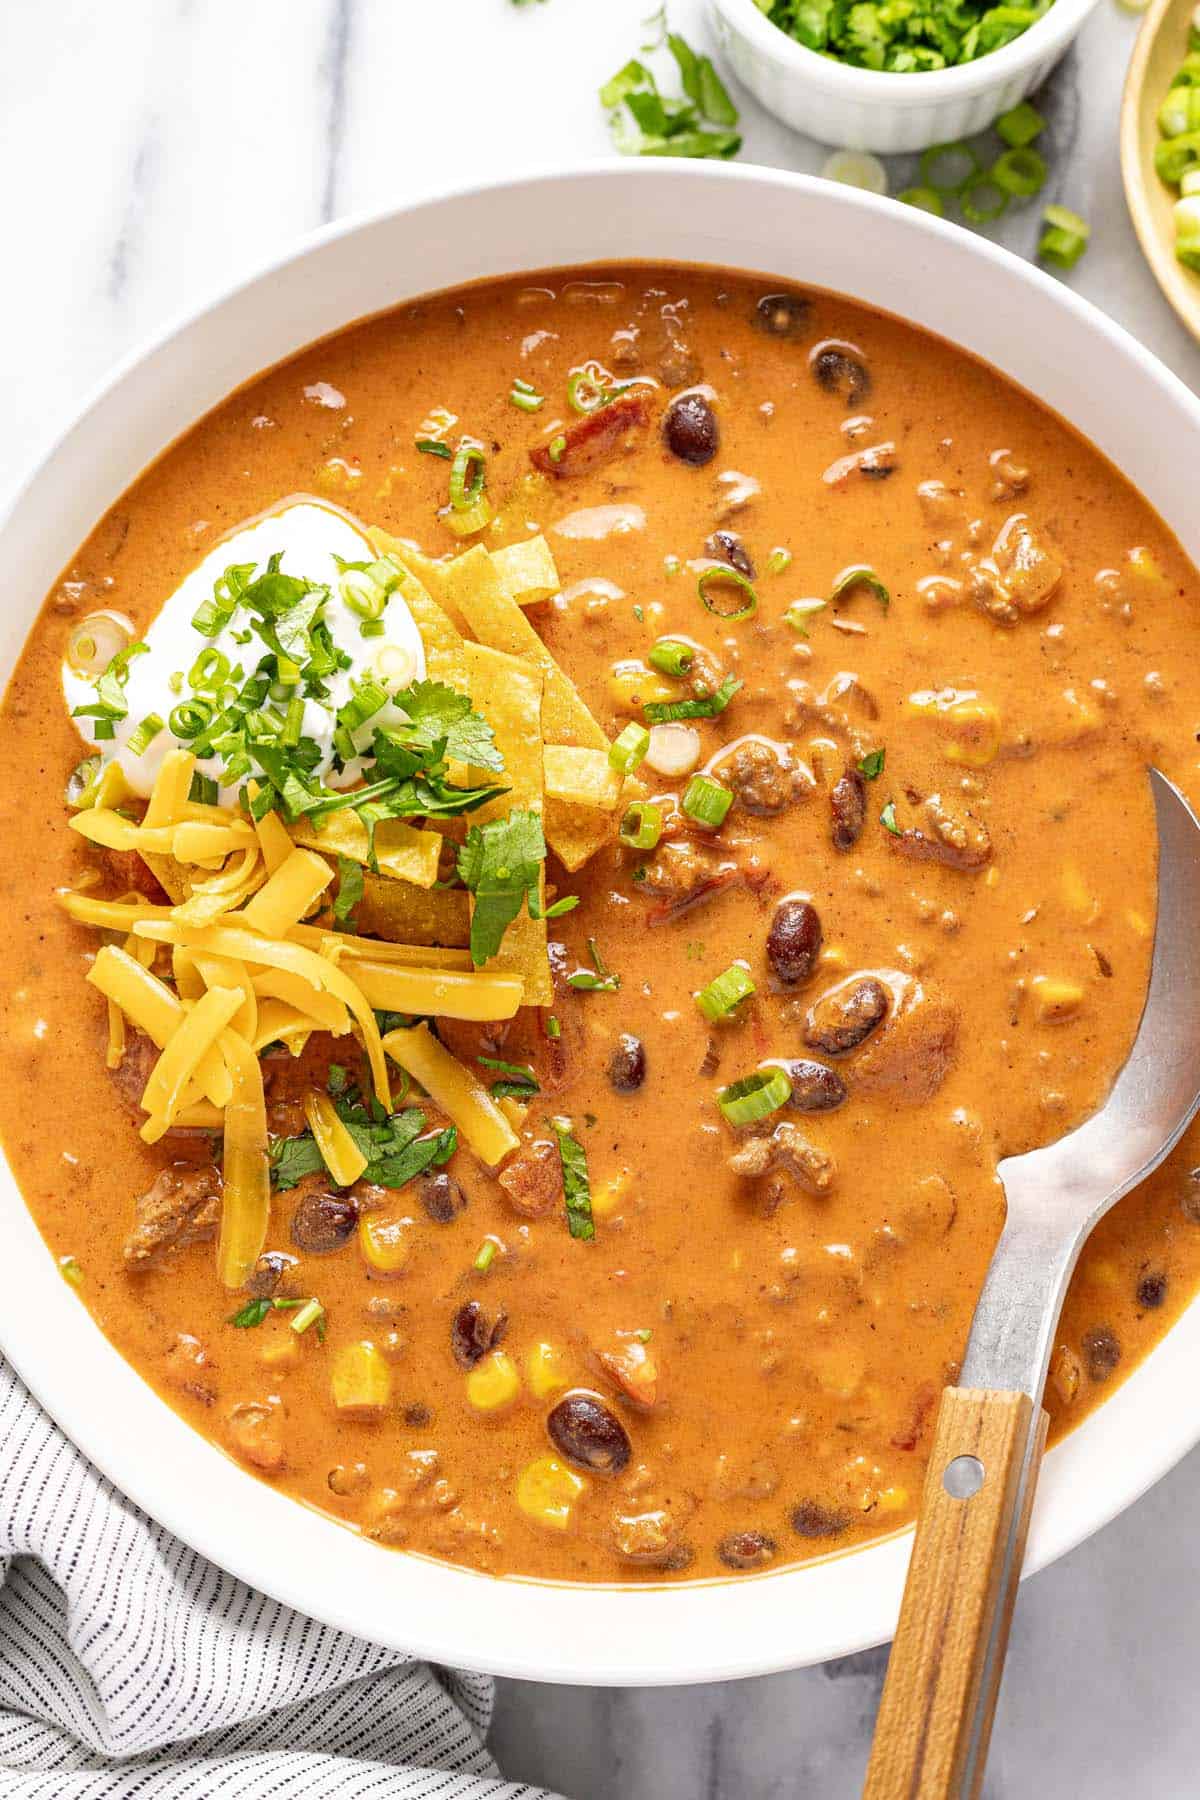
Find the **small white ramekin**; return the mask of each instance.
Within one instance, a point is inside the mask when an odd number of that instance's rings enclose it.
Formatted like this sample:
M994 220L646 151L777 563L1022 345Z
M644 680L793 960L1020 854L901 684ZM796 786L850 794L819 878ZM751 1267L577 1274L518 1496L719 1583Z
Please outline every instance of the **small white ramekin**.
M973 62L935 72L887 73L856 68L807 49L771 22L752 0L709 0L718 37L740 82L769 110L792 128L833 146L887 153L919 150L978 133L1044 82L1079 30L1097 0L1056 0L1045 15L1013 42Z

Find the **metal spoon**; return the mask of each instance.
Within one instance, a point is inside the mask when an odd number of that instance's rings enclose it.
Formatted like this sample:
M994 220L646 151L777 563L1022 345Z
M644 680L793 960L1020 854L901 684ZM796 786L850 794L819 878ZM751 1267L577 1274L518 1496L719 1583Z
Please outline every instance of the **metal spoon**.
M877 1722L863 1800L966 1800L979 1794L1048 1418L1041 1405L1049 1357L1066 1289L1082 1245L1100 1217L1151 1173L1175 1146L1200 1106L1200 824L1177 789L1156 770L1149 771L1158 832L1158 907L1149 989L1134 1046L1102 1109L1056 1144L1002 1161L997 1168L1007 1196L1007 1215L974 1316L958 1386L943 1393L907 1582Z

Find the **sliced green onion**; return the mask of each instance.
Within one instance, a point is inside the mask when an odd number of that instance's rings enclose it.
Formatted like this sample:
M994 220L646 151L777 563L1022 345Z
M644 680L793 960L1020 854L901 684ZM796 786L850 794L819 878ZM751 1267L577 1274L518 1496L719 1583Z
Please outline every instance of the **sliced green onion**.
M1181 85L1172 87L1159 109L1158 122L1161 135L1169 140L1200 129L1200 88L1194 85Z
M820 171L822 178L879 195L887 194L887 172L880 160L870 153L850 150L835 151L827 158Z
M650 743L650 732L646 727L631 721L622 730L609 748L608 759L611 767L623 774L630 774L639 766L646 756Z
M167 680L167 684L171 693L177 696L182 693L185 678L182 670L172 671Z
M1043 157L1035 150L1026 146L1011 148L1003 153L992 166L990 176L993 182L1011 196L1019 198L1029 198L1040 192L1048 178L1048 167Z
M767 560L767 572L771 574L780 574L786 571L791 564L793 559L792 552L784 546L777 546L771 552Z
M82 1268L75 1256L71 1255L65 1255L59 1259L59 1269L63 1278L68 1284L78 1288L82 1285L84 1277Z
M1014 148L1024 148L1033 142L1045 128L1045 118L1027 101L1022 101L995 120L995 130L1007 145Z
M921 156L919 167L921 184L943 194L957 194L982 167L979 156L968 143L957 141L929 147Z
M193 773L190 785L188 799L194 803L216 805L219 797L219 788L216 780L200 773Z
M705 608L715 616L727 622L737 622L752 616L756 612L758 603L756 591L751 581L738 570L723 565L704 570L698 578L698 594ZM732 607L724 608L710 596L710 589L726 587L736 591Z
M497 1246L494 1240L485 1238L473 1260L473 1268L480 1273L487 1273L497 1253Z
M432 438L416 438L415 443L417 451L449 460L453 458L453 453L450 446L440 440Z
M1159 143L1155 151L1155 167L1160 179L1171 185L1179 184L1186 173L1200 165L1200 131L1193 131Z
M316 1324L319 1332L326 1311L318 1298L313 1297L306 1300L289 1322L291 1330L299 1336Z
M449 486L451 508L457 513L466 512L482 499L486 480L486 459L483 450L474 445L462 445L454 454Z
M712 1023L729 1015L744 1000L755 993L755 985L748 973L741 965L733 964L695 995L696 1004L705 1018Z
M189 741L199 736L212 721L215 709L211 701L199 696L181 702L170 712L168 722L172 733L181 740Z
M865 588L877 599L886 613L890 604L890 592L872 568L866 565L857 565L844 570L836 580L830 598L831 604L836 607L842 600L859 588Z
M199 653L188 674L188 682L194 691L216 694L229 676L231 664L228 657L210 645Z
M280 741L286 748L295 748L299 743L303 728L305 709L305 702L301 697L295 696L288 703L283 726L280 735Z
M663 813L660 807L650 802L633 802L626 811L619 825L619 840L624 846L642 851L653 850L660 841L663 827Z
M889 833L895 836L901 836L901 831L896 821L895 806L894 801L889 801L882 810L880 816L880 822Z
M1039 259L1068 270L1074 267L1086 250L1091 228L1079 215L1058 204L1045 207L1043 217L1046 227L1039 241L1037 252Z
M1200 167L1186 172L1181 179L1180 187L1181 195L1186 198L1200 195Z
M808 637L808 624L815 615L826 608L829 602L819 598L805 598L793 602L787 609L784 615L785 621L802 637Z
M551 463L556 464L561 461L566 450L567 442L565 434L560 433L551 439L548 448L548 456Z
M663 571L665 576L669 578L678 575L683 567L682 559L673 554L667 554L664 558Z
M355 687L349 700L337 712L337 722L351 732L357 731L388 703L387 690L372 676L365 676Z
M692 668L695 654L691 646L675 640L664 639L657 642L648 652L647 659L651 667L663 674L674 677L686 676Z
M730 790L708 776L697 774L692 777L682 797L681 806L685 815L707 828L718 829L723 823L732 803L733 795Z
M143 754L154 739L164 729L164 722L158 714L150 713L141 720L130 735L127 744L127 748L131 755L139 756Z
M546 1035L550 1040L555 1040L561 1038L561 1026L559 1020L553 1015L549 1015L546 1020Z
M968 180L959 191L959 201L964 217L974 224L984 224L994 222L1005 213L1010 203L1010 193L993 178L991 172L979 171Z
M372 622L381 618L389 596L399 584L399 573L392 564L382 559L364 567L347 567L342 572L339 585L342 598L349 610L362 620Z
M531 384L519 378L514 378L509 397L511 404L523 411L532 413L543 405L545 397L537 392Z
M687 719L716 717L725 710L732 698L744 685L741 679L726 675L716 692L696 698L674 702L647 702L644 708L647 719L653 724L664 724Z
M939 217L945 217L945 202L941 193L934 188L918 185L903 190L897 197L900 202Z
M792 1090L790 1080L781 1068L759 1070L721 1089L717 1096L719 1108L729 1123L735 1126L750 1124L775 1112L790 1099Z

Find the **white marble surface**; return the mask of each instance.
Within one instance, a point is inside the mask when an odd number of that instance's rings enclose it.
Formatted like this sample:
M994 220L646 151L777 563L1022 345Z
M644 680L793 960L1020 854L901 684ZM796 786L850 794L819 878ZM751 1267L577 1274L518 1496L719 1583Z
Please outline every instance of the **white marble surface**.
M515 9L508 0L109 0L0 0L0 137L6 253L0 292L0 498L115 360L161 325L331 218L404 200L486 173L561 165L608 149L594 88L637 48L651 0L552 0ZM1157 1800L1183 1800L1200 1792L1200 1627L1199 1452L1121 1520L1023 1590L985 1793L989 1800L1124 1800L1135 1790ZM579 1799L841 1800L857 1794L882 1670L880 1651L825 1668L723 1687L661 1692L562 1690L503 1684L494 1740L507 1772L561 1787ZM1121 198L1116 142L1117 101L1134 23L1104 0L1041 102L1051 121L1052 193L1092 219L1095 240L1074 281L1200 389L1200 349L1183 333L1142 265ZM816 170L826 152L790 134L744 101L745 159ZM672 22L694 40L706 36L701 0L673 0ZM1024 212L996 234L1025 254L1036 239L1036 212ZM901 162L893 185L912 179Z

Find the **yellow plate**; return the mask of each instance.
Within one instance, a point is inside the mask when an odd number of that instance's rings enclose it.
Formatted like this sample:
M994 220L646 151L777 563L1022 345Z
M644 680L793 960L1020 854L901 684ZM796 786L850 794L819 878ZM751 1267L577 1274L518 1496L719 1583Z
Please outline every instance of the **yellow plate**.
M1195 0L1153 0L1136 41L1124 88L1121 116L1121 164L1127 203L1143 253L1164 294L1190 332L1200 341L1200 276L1186 269L1175 259L1173 205L1178 193L1160 180L1154 167L1154 153L1160 138L1156 115L1170 88L1171 79L1187 53L1188 27Z

